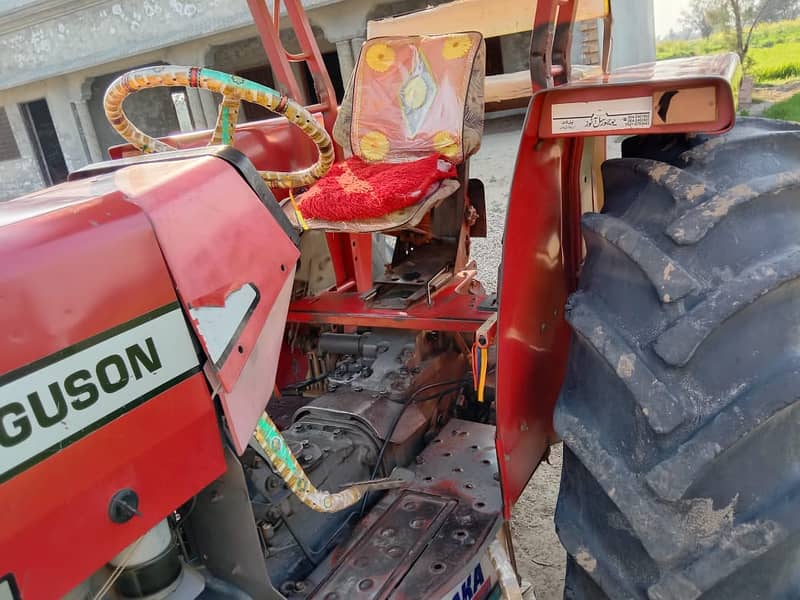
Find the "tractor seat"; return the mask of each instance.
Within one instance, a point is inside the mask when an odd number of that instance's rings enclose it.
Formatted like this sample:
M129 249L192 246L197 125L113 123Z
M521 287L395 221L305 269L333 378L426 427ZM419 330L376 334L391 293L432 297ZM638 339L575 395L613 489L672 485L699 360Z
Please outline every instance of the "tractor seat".
M300 228L344 232L372 232L400 230L416 226L427 213L456 192L463 183L460 166L479 149L483 127L484 105L485 48L481 33L470 32L438 36L385 37L369 40L363 45L333 130L334 138L350 157L336 165L307 191L297 197L297 210L288 202L284 208L291 221Z

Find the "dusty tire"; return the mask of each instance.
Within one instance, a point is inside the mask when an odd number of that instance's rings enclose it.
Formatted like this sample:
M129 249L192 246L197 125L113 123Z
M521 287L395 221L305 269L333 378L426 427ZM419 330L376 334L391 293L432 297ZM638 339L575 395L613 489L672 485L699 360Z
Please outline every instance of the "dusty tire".
M584 215L583 226L588 252L578 291L569 300L567 317L574 330L567 375L555 413L555 428L565 442L564 463L555 527L569 555L565 598L576 599L720 600L800 597L800 131L791 124L744 118L727 136L638 138L625 145L626 158L606 162L603 167L606 203L603 213Z

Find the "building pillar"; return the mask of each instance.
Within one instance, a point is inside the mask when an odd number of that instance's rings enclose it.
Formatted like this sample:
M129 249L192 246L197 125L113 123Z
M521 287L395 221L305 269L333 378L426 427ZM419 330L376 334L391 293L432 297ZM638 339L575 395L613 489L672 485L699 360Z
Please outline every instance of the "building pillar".
M213 93L207 90L186 87L186 98L191 114L194 127L199 130L213 128L216 124L218 109L216 100ZM209 64L211 48L207 43L199 43L186 46L167 49L165 56L166 61L172 64L178 64L200 66Z
M75 87L70 79L61 77L48 80L45 94L44 94L67 169L73 171L85 166L97 158L102 159L97 143L93 124L90 118L86 121L86 114L80 114L85 109L81 105L88 96L82 86ZM92 137L94 137L94 148L92 148Z
M214 124L209 125L207 121L201 98L200 91L196 88L186 87L186 97L189 107L193 123L195 129L200 130L207 129L214 126Z
M355 37L351 39L352 56L354 60L354 64L356 63L361 52L361 48L366 41L364 37Z
M207 128L213 128L216 123L218 111L218 107L212 92L205 90L197 90L203 114L205 118Z
M71 102L76 123L88 162L98 162L106 159L102 153L88 106L88 96L82 94L80 98Z
M344 82L350 81L349 80L354 68L353 47L350 39L336 41L335 42L342 80Z
M503 71L505 73L512 73L529 70L531 34L531 30L515 33L501 36L500 41Z
M614 36L611 54L611 68L615 69L623 66L654 61L656 57L655 26L653 1L629 0L617 0L613 14L614 21L612 29L618 34Z

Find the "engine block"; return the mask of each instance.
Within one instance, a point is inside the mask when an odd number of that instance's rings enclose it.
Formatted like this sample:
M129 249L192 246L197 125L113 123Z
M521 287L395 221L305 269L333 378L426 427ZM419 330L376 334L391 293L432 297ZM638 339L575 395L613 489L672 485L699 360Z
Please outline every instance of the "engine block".
M324 333L319 340L319 353L335 366L326 378L326 392L299 408L282 434L316 488L336 491L354 482L387 475L396 466L405 466L412 462L447 419L453 403L459 395L467 365L462 345L454 335L435 332L417 333L393 330L377 330L358 334ZM349 509L334 513L318 513L302 504L292 493L254 447L242 458L251 491L252 504L273 585L285 594L302 593L305 578L332 550L348 536L361 514L379 499L380 494L371 494Z

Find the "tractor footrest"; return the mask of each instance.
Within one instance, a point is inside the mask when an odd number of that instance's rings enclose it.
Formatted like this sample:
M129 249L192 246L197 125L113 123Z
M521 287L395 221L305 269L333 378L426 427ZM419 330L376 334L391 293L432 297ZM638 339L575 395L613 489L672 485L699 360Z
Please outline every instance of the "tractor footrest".
M330 600L439 598L473 600L485 598L493 584L493 571L487 553L489 544L498 536L502 523L502 503L494 443L495 427L452 419L426 449L414 467L415 479L407 488L388 492L363 518L348 541L335 550L327 560L316 569L306 584L317 585L311 597Z

